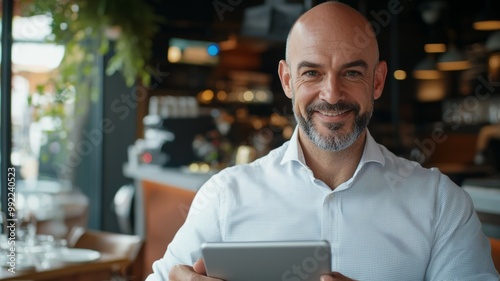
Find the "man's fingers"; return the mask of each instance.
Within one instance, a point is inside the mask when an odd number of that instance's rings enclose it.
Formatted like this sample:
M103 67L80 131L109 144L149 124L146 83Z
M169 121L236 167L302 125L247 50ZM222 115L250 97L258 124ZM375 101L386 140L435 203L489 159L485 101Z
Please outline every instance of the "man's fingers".
M185 265L176 265L171 268L171 269L169 273L169 280L172 281L193 280L197 280L192 277L196 274L194 271L192 267Z
M354 280L349 278L338 272L332 272L327 275L322 275L320 279L320 281L354 281Z
M194 263L193 268L195 272L202 275L206 275L206 269L204 264L204 260L200 258Z

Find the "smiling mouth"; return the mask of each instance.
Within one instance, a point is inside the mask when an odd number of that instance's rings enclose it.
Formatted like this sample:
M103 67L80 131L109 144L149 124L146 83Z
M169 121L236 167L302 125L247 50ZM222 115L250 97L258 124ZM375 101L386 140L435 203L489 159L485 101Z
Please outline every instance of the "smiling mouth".
M335 117L343 114L349 112L349 110L344 110L346 111L332 112L318 111L320 114L331 117Z

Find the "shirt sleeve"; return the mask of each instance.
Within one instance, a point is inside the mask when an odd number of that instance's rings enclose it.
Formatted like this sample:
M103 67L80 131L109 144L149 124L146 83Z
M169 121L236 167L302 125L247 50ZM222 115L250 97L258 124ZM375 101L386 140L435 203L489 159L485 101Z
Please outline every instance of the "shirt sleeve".
M171 242L168 246L164 257L158 260L153 263L153 273L148 276L146 281L167 281L170 269L175 265L182 264L192 266L197 259L201 257L201 244L207 241L214 242L221 241L220 207L223 199L220 192L221 188L220 177L216 175L204 184L196 194L190 208L185 222L176 234Z
M441 175L437 192L438 199L435 212L436 216L434 220L435 233L430 262L426 274L426 280L489 280L496 281L500 280L492 261L489 242L487 238L482 231L482 227L473 205L472 200L466 192L451 181L448 177Z

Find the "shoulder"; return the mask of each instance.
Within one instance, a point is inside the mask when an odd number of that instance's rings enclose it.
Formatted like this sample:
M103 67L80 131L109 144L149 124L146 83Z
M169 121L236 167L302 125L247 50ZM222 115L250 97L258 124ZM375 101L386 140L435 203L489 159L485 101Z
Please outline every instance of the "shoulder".
M418 163L396 155L386 149L385 147L381 146L382 153L385 159L385 163L383 168L384 178L391 190L398 190L422 206L427 206L431 212L438 216L456 216L461 213L465 217L469 216L474 208L472 200L467 192L450 179L450 177L443 173L437 168L433 167L427 168Z
M446 175L441 172L438 168L432 167L424 167L419 163L396 155L382 145L379 145L381 151L385 161L384 166L384 170L386 174L389 173L395 178L406 183L411 183L424 188L435 188L455 190L461 193L465 192L461 188Z

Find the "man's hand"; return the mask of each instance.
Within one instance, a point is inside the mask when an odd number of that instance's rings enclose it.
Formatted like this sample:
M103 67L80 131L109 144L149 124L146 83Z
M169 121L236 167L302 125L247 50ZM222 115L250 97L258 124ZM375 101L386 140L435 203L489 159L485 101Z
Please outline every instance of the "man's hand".
M326 275L322 275L320 281L354 281L356 280L347 277L338 272L333 272Z
M193 267L186 265L177 265L172 268L169 275L169 281L182 281L186 280L193 281L213 281L217 280L221 281L221 279L211 278L206 276L206 270L203 259L199 258L194 264ZM337 272L333 272L326 275L322 275L320 281L356 281Z
M203 259L198 259L192 267L187 265L176 265L171 268L169 275L169 281L182 281L186 280L193 281L210 281L221 280L219 279L211 278L206 276L206 271Z

